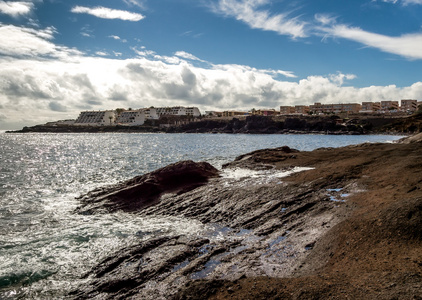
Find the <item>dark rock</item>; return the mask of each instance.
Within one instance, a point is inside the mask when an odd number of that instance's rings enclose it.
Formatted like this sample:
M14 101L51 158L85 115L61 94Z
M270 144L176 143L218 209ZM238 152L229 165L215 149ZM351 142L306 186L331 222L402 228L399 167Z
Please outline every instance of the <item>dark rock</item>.
M82 206L76 210L80 213L91 213L102 210L111 211L122 210L128 212L133 212L158 203L162 194L182 194L202 185L206 183L209 178L218 176L219 171L208 163L204 162L182 161L167 166L147 174L136 177L128 181L109 187L95 190L81 197Z
M278 148L257 150L250 153L238 156L234 161L223 165L222 168L246 168L258 170L269 169L273 168L273 163L289 159L293 159L297 156L291 154L294 153L298 153L300 150L293 149L287 146L283 146Z

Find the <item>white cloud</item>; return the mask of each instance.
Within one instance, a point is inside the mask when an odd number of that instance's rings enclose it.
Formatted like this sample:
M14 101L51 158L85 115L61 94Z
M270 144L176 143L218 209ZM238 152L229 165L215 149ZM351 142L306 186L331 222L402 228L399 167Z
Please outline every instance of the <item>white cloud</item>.
M141 50L138 49L134 47L130 48L139 56L145 57L148 56L152 56L156 55L156 52L151 50L145 50L145 47L141 47Z
M170 64L165 61L147 57L126 60L97 57L80 57L73 61L39 61L31 59L21 60L0 60L0 104L6 107L2 111L8 118L19 120L23 127L30 120L39 123L66 118L76 118L80 110L93 109L112 109L118 107L146 107L150 106L193 105L198 106L203 110L247 109L254 107L277 108L281 105L310 104L316 102L329 103L375 101L394 99L422 99L422 81L409 87L401 88L394 86L376 86L361 88L343 86L344 80L351 80L356 76L342 73L325 76L310 76L297 82L290 82L277 79L273 76L277 71L262 70L240 65L214 65L210 68L195 67L187 61L179 59L177 64Z
M145 9L145 0L123 0L127 5L132 6L136 6L140 8L141 9Z
M283 35L289 35L295 38L303 38L312 35L321 35L325 41L328 36L342 38L358 42L366 46L375 48L384 52L398 55L410 59L422 59L422 33L410 33L399 36L389 36L366 31L360 28L337 23L337 17L324 13L319 13L314 15L315 25L305 22L297 18L290 18L288 13L276 14L272 14L268 11L261 8L269 4L269 0L219 0L216 4L211 7L214 12L223 15L234 18L247 24L252 28L273 31ZM422 0L380 0L384 2L397 3L400 1L403 5L418 4L422 4Z
M118 36L114 35L111 35L107 37L111 38L115 40L118 40L124 43L128 42L127 41L126 39L122 39Z
M144 16L138 13L135 13L127 11L112 9L104 7L96 7L92 8L81 6L76 6L71 9L71 12L76 13L84 13L92 15L99 18L110 19L117 19L129 21L138 21L143 20Z
M55 45L51 40L52 40L56 31L54 27L48 27L44 29L37 29L14 26L15 25L4 25L0 23L0 36L2 36L2 40L0 44L0 54L11 56L23 56L36 57L43 56L61 58L67 57L71 54L81 54L79 51L62 46Z
M290 71L276 70L260 70L263 72L269 74L273 76L282 75L289 78L295 78L297 77L294 73Z
M330 80L340 86L342 86L343 85L345 80L352 80L356 78L356 75L352 74L343 74L340 72L336 73L338 74L331 74L329 77Z
M96 37L93 35L94 31L89 24L87 24L81 28L81 32L80 34L85 37L92 38Z
M173 55L190 60L194 60L204 62L206 61L200 59L192 54L188 53L184 51L178 51Z
M404 5L417 4L422 5L422 0L402 0L404 4Z
M315 20L319 23L325 26L330 25L336 22L336 18L328 14L315 14Z
M103 51L99 51L95 52L96 55L103 56L108 56L109 54L107 52Z
M202 34L204 33L197 33L191 30L187 31L186 31L179 35L182 36L186 36L195 38L199 38L204 35Z
M411 59L422 59L422 33L405 34L397 37L393 37L365 31L357 27L351 27L344 25L335 25L331 27L326 27L321 29L331 36L338 37L358 42L370 47L378 49L384 52L395 54Z
M391 0L380 0L383 2L397 4L397 3L401 3L401 4L406 6L407 5L418 4L422 5L422 0ZM375 1L377 0L373 0Z
M76 118L81 110L100 109L112 109L118 107L129 107L133 108L155 106L192 105L197 106L202 110L216 110L260 108L277 108L281 105L310 104L316 102L329 103L411 99L422 100L422 82L417 82L408 87L386 86L374 86L359 88L343 85L357 76L350 74L337 73L325 76L311 76L294 82L280 79L278 75L294 78L294 74L289 71L253 68L249 66L224 64L198 64L198 60L192 60L191 54L181 51L170 57L160 55L143 47L138 52L139 57L131 59L116 59L98 56L93 57L53 44L54 28L39 30L10 26L0 26L0 34L4 38L0 47L0 90L0 105L1 109L0 128L21 127L59 119ZM20 49L25 44L30 45L24 50ZM17 34L21 38L15 39L13 34ZM56 59L44 59L45 55Z
M29 14L32 10L34 6L33 3L29 2L21 1L14 2L10 1L0 1L0 13L9 15L13 17L16 17Z
M232 17L249 25L251 28L277 32L278 34L290 36L294 38L302 38L307 36L305 29L306 23L300 20L296 17L290 17L289 13L273 14L266 10L260 10L260 8L270 2L267 0L220 0L216 5L212 6L212 10L216 13L221 14L228 17Z

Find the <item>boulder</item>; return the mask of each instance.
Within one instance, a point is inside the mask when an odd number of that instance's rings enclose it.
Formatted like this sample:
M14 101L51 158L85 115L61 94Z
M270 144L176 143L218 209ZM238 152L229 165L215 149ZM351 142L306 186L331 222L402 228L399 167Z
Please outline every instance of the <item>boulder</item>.
M207 183L208 179L214 177L218 177L219 171L207 162L194 162L189 160L175 163L152 172L109 187L97 189L79 198L82 204L76 211L80 213L91 213L99 211L111 212L121 210L128 212L134 212L158 203L162 195L167 194L182 194Z

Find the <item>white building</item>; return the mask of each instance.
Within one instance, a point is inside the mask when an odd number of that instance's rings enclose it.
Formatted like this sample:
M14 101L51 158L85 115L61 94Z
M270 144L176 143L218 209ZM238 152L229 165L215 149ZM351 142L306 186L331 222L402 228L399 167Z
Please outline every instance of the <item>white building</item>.
M143 110L145 114L145 117L147 120L152 119L159 119L159 116L158 116L156 108L152 107L148 108L144 108Z
M117 124L122 125L134 126L137 125L143 125L146 119L146 116L144 110L140 109L138 110L129 110L121 112L119 116L116 121Z
M158 117L160 117L164 115L178 115L179 113L179 109L174 107L160 107L156 108L156 110Z
M198 108L196 107L188 107L177 106L173 107L162 107L156 108L156 111L159 118L163 115L184 116L191 116L198 117L200 116L200 112Z
M74 123L74 125L85 126L83 125L92 126L107 126L114 125L116 117L115 112L116 111L109 110L105 111L85 111L81 112L79 116Z
M186 110L186 114L189 115L196 117L199 117L201 115L200 110L196 107L187 107Z

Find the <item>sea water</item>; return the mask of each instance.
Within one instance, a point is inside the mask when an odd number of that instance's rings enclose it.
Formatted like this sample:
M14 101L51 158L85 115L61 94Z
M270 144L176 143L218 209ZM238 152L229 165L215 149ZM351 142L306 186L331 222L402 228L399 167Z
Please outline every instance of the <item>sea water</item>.
M67 293L89 279L80 279L94 265L124 246L162 235L191 234L199 233L204 228L198 221L183 219L179 217L141 217L121 212L98 215L80 215L73 212L79 203L76 197L98 187L119 182L181 160L207 161L217 168L241 154L259 149L286 146L300 150L311 150L322 147L337 147L365 142L390 142L401 137L383 135L359 136L323 135L254 135L204 134L126 134L122 133L54 134L29 133L25 134L14 134L0 133L0 299L15 298L65 298Z

